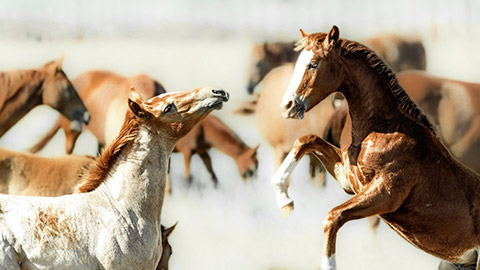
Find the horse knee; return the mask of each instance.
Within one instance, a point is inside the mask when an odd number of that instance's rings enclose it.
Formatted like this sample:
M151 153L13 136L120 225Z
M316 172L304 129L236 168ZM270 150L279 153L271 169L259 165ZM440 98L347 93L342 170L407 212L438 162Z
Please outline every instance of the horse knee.
M330 211L329 211L326 217L323 222L323 226L324 234L329 234L333 232L334 233L337 231L339 226L340 226L340 222L341 218L339 213L333 209Z

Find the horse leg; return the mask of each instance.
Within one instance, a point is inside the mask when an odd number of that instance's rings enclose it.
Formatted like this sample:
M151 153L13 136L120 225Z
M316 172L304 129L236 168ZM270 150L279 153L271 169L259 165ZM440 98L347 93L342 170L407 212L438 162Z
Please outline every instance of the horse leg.
M332 209L327 215L324 221L325 247L324 256L320 267L324 270L336 269L335 262L336 236L339 229L348 221L391 212L396 210L402 205L409 192L408 187L403 182L401 187L393 181L395 179L386 180L380 177L371 180L369 184L360 192L344 203ZM404 192L393 192L401 189Z
M72 153L75 146L76 141L78 138L80 134L80 132L72 130L70 126L70 122L66 117L62 116L60 118L60 126L64 131L66 139L65 150L67 154L71 154Z
M309 158L310 163L309 164L310 176L313 181L315 177L317 177L319 186L324 187L326 183L325 180L326 178L325 169L324 167L313 154L308 154L310 159Z
M40 141L35 144L35 145L28 149L28 151L32 153L36 153L43 149L46 145L56 134L60 128L61 127L60 122L61 122L61 118L59 117L56 121L54 125L44 136Z
M210 173L215 189L218 185L218 180L216 175L214 171L213 170L211 159L207 151L200 153L199 154L207 170Z
M190 173L190 165L192 154L192 152L190 151L186 151L182 152L184 159L184 179L187 183L189 187L192 183L192 177Z
M277 196L277 202L284 217L287 217L293 209L293 200L288 195L289 180L288 179L291 174L298 163L305 154L311 153L323 163L328 172L334 176L339 182L342 182L341 186L348 186L338 179L341 175L344 179L344 174L340 173L343 169L340 149L328 143L318 136L314 135L306 135L296 140L292 149L276 172L272 178L272 183Z
M172 192L170 180L170 170L171 162L171 158L168 159L167 173L166 177L165 192L166 195L171 195Z

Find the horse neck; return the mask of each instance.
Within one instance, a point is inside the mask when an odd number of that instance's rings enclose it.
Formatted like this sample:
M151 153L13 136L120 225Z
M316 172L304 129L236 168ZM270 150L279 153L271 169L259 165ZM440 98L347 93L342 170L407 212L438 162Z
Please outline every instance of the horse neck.
M2 78L0 97L0 136L2 135L19 120L32 109L36 106L42 103L41 91L43 82L47 73L42 70L19 70L21 71L5 72L0 73L0 77Z
M135 216L149 219L159 223L156 225L160 226L160 218L165 189L165 181L167 173L167 163L175 142L163 139L162 136L152 134L146 129L141 127L136 139L134 139L130 145L126 146L115 160L108 173L107 177L99 187L93 191L99 194L108 201L123 215L131 216L132 212Z
M345 69L347 79L341 90L347 101L352 122L352 144L357 145L372 131L392 132L399 127L394 125L399 122L390 120L402 115L398 107L396 98L392 92L387 81L366 63L358 63L359 60L350 59L350 62L346 61Z
M230 156L236 160L245 152L248 148L228 127L217 119L209 117L211 119L205 119L208 121L213 122L214 119L215 124L212 123L203 125L203 132L205 136L205 141L214 148Z

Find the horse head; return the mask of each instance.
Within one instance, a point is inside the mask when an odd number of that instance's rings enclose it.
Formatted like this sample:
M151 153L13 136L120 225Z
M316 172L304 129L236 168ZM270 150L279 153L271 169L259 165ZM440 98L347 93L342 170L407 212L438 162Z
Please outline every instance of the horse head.
M188 91L174 92L162 94L154 97L148 100L143 100L139 93L132 89L130 98L128 104L130 109L140 121L145 122L145 126L158 133L162 133L167 139L177 140L189 132L191 128L205 117L213 110L222 108L224 102L228 101L230 95L221 88L208 87L204 87Z
M337 63L340 53L336 45L339 38L339 29L334 25L328 34L322 33L317 33L308 35L301 30L302 38L297 44L297 49L303 49L296 63L292 78L286 91L281 104L282 114L285 118L303 118L305 112L307 112L332 93L338 90L343 83L344 73Z
M42 84L42 103L48 105L57 110L71 121L70 128L74 131L80 133L82 128L82 122L86 125L89 123L90 115L71 82L67 77L62 68L63 56L59 60L50 62L43 67L46 74L45 78Z

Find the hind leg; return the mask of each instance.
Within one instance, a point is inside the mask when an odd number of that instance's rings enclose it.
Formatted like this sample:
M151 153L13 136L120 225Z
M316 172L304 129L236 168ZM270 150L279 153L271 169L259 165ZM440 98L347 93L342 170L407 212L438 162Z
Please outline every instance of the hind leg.
M326 171L324 167L318 159L312 154L308 154L310 162L310 167L309 165L310 172L310 176L312 180L316 180L314 179L317 178L319 186L324 187L326 183L325 181L326 177Z
M211 158L207 152L206 152L199 153L199 154L207 170L210 173L215 189L218 185L218 180L216 175L214 171L213 170L212 161L211 163Z

